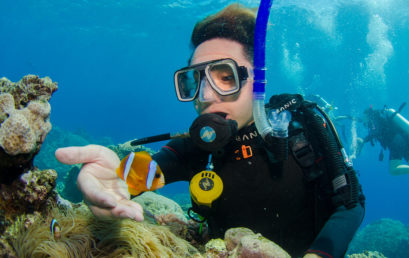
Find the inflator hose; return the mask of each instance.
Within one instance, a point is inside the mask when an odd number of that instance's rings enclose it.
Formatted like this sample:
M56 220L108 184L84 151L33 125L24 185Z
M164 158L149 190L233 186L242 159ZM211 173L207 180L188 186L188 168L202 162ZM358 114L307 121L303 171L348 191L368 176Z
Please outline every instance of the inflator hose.
M327 127L323 125L324 121L320 116L310 109L304 109L305 116L308 118L308 122L311 126L308 128L314 128L316 134L320 144L321 148L323 148L323 152L327 154L326 157L328 166L328 170L334 172L333 177L336 177L345 174L345 166L344 161L337 142L335 138L336 137L332 137L331 138L332 134L327 133Z
M342 204L349 209L355 207L358 202L360 202L360 186L354 170L352 166L348 166L345 162L343 155L339 150L342 149L342 145L333 125L325 113L317 107L318 111L325 115L326 122L324 125L324 119L311 109L305 108L304 110L307 120L310 125L309 128L313 128L323 152L326 153L325 158L327 162L327 169L330 173L330 177L332 182L335 195L333 197L333 203L337 206ZM329 134L327 130L333 131Z

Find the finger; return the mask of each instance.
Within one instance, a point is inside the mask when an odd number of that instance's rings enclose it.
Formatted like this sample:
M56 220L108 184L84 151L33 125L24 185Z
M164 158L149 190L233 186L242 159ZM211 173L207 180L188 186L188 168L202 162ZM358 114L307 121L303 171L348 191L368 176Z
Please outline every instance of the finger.
M272 112L272 117L274 121L277 120L277 115L278 117L277 112L273 111L275 112Z
M88 146L78 147L70 147L60 148L55 151L55 155L57 159L58 160L63 163L73 165L71 164L87 163L92 162L98 159L100 155L102 147L103 146L93 145L86 145Z
M113 209L112 210L112 215L122 218L128 218L133 219L137 221L143 221L144 219L142 206L137 203L129 200L123 200L117 203L119 204Z
M88 206L93 214L97 217L102 218L112 218L117 217L112 214L112 209L101 208L97 206L92 205L88 205Z
M106 191L99 181L93 176L89 173L87 173L86 168L83 168L78 176L77 181L77 185L79 189L83 194L86 201L94 205L104 208L112 208L116 206L117 202L115 196L110 193Z
M95 216L100 217L121 218L126 218L133 219L137 221L142 221L144 220L142 206L136 207L133 205L138 203L132 202L135 204L125 203L121 203L119 204L113 209L102 208L97 206L92 205L88 205L91 211ZM129 201L127 202L131 202L133 201Z

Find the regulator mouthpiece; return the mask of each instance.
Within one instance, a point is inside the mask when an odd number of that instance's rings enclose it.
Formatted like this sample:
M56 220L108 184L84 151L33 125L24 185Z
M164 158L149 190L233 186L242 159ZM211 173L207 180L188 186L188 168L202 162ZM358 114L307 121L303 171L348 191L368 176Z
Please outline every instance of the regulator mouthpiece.
M189 130L192 141L200 148L206 151L210 152L214 152L219 150L223 148L232 138L237 132L238 128L237 122L233 120L226 119L220 114L211 113L201 115L195 119L191 126Z

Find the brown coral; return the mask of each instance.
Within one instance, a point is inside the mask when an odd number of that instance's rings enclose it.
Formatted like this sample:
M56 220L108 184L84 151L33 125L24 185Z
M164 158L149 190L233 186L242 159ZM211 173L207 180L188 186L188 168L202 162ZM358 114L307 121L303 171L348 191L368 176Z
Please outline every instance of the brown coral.
M0 78L0 178L0 183L10 184L14 180L21 174L32 168L32 161L35 155L39 152L41 145L51 128L51 124L49 118L51 108L48 102L52 95L57 89L57 83L53 82L48 77L42 78L32 75L27 75L18 82L14 83L5 78Z
M57 196L54 190L56 183L57 174L53 169L43 170L33 169L22 175L20 180L16 180L10 185L0 184L0 208L3 212L3 219L0 220L3 223L8 220L13 220L13 217L26 213L30 213L36 211L40 211L49 204L55 204Z

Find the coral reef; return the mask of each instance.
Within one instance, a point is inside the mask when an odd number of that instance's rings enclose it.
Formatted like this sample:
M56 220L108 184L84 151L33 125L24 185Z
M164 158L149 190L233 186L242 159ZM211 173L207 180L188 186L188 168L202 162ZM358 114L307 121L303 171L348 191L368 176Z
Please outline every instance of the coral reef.
M48 205L56 204L57 198L57 193L53 189L55 188L57 175L55 171L51 169L40 171L42 170L34 169L23 174L19 180L15 180L12 184L8 185L4 184L0 185L0 210L2 218L1 220L2 226L6 226L17 216L22 214L31 213L44 210ZM0 227L0 232L4 232L4 228Z
M87 207L83 204L80 206L63 210L57 208L51 209L47 217L35 212L33 215L21 215L8 229L0 240L0 256L11 257L147 257L216 257L220 258L235 257L290 257L287 253L275 244L248 229L240 228L231 229L226 232L224 242L221 238L208 241L202 254L193 246L183 239L176 236L166 227L144 222L138 222L128 219L103 219L93 216ZM50 231L50 226L53 220L58 222L59 235Z
M61 206L64 207L68 206L62 202L58 195L54 190L56 183L57 173L51 169L44 170L34 169L23 174L20 179L13 181L11 185L0 184L0 191L0 257L13 257L13 249L7 239L9 236L17 234L21 228L14 227L15 223L20 223L24 228L28 228L32 224L36 217L47 215L51 207Z
M47 77L43 78L33 75L26 75L19 82L13 83L4 77L0 79L0 178L0 183L4 183L9 184L23 173L31 169L34 156L38 153L47 134L51 129L51 125L49 118L51 108L48 102L52 95L57 89L57 83L53 82Z
M365 251L364 253L348 255L348 258L387 258L383 254L375 251L373 252L369 251Z
M129 141L122 144L114 145L112 145L106 146L115 152L118 156L121 160L122 159L128 155L131 152L147 151L147 152L152 155L156 152L154 150L147 148L146 147L142 145L134 146L130 145L131 141Z
M374 222L366 226L363 230L359 231L353 240L350 245L349 253L361 253L367 250L372 251L376 251L390 258L399 257L409 257L409 230L404 224L399 221L385 218Z
M186 213L187 215L188 209L192 206L191 201L190 193L187 187L186 192L184 192L167 194L161 189L156 190L156 192L173 200L179 204L179 205L182 209L185 215Z

